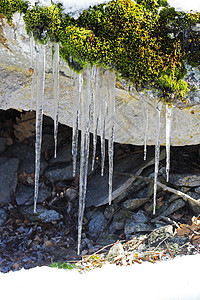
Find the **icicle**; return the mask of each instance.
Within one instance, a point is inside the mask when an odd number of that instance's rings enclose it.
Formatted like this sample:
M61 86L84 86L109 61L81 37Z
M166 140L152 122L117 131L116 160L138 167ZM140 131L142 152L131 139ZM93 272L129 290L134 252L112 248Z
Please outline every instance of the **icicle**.
M80 169L79 192L79 203L78 226L78 256L80 253L80 249L82 229L83 218L84 214L85 204L86 193L87 183L88 163L89 151L89 135L90 123L91 101L91 92L90 81L91 73L89 69L87 69L83 71L83 89L81 101L81 127L80 125L81 131L81 146Z
M94 80L92 88L93 90L93 146L92 165L92 172L94 169L96 154L97 136L98 127L99 123L99 104L100 100L99 97L101 96L99 86L99 68L94 67L93 72L93 80Z
M107 114L107 104L108 94L107 81L105 77L104 70L102 69L99 71L101 72L100 81L101 86L100 87L101 93L100 106L100 128L101 146L101 176L103 176L104 172L105 154L105 130Z
M146 160L147 154L147 146L148 130L148 103L143 97L142 105L143 105L144 121L145 122L144 126L145 130L144 137L144 160Z
M108 146L109 166L109 205L111 205L112 199L112 187L113 171L113 167L114 147L114 129L115 109L115 90L116 80L115 73L113 72L108 72L108 118L108 122L107 122L109 127L108 130Z
M34 95L35 83L35 72L34 68L35 69L33 65L33 54L35 46L33 35L30 38L30 54L31 58L30 67L30 72L33 74L31 87L31 102L30 109L32 112L33 108Z
M74 82L74 93L73 112L73 125L72 142L72 146L73 166L73 177L75 177L76 173L77 152L78 144L78 129L80 117L80 110L81 100L83 89L83 75L81 74L78 75L74 74L75 77Z
M57 154L57 142L58 126L58 122L59 104L59 44L55 43L54 43L52 48L53 60L53 75L54 93L54 147L55 145L54 154L54 158L56 158Z
M45 76L45 46L43 45L38 44L36 48L36 68L35 73L36 79L36 132L35 153L35 181L34 202L34 213L36 213L36 206L38 197L39 187L40 164L41 151L42 133L43 111L44 86Z
M153 206L153 213L155 216L156 204L156 199L157 185L157 181L159 166L160 148L160 133L161 121L160 119L162 107L162 102L158 102L156 109L157 113L156 128L156 136L155 153L155 163L154 180L154 189Z
M166 104L166 171L167 183L169 180L170 164L170 151L171 135L171 128L172 114L173 106L168 106L170 105Z

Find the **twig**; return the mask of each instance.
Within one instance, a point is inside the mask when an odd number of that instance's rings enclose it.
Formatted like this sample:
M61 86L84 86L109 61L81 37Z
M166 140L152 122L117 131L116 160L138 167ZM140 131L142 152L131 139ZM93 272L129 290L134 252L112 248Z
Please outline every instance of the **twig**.
M169 192L177 195L183 199L183 200L188 201L189 201L194 204L200 207L200 201L195 199L192 197L182 192L170 187L166 186L166 185L159 182L157 182L157 185L163 189L164 191L168 191ZM138 179L146 181L151 183L153 180L147 177L145 177L128 173L126 173L116 172L116 174L124 176L132 177Z
M120 242L120 243L125 241L127 240L119 240L121 241L116 241L116 242L105 246L101 248L92 254L88 256L86 260L88 261L91 257L97 254L103 250L116 244Z
M174 259L174 257L171 252L171 251L168 246L166 242L165 243L165 244L169 253L172 259L173 257Z
M156 251L156 249L158 249L161 244L166 241L167 238L168 240L169 236L168 236L166 237L155 247L154 251Z

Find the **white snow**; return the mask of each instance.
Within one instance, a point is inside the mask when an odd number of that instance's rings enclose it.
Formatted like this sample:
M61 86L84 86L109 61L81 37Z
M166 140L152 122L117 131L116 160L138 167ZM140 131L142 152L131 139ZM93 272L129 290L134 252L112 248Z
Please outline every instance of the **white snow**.
M188 12L192 10L192 11L196 12L196 11L200 12L200 4L199 0L168 0L168 4L173 7L177 10L184 11Z
M120 300L124 299L147 300L200 300L199 270L200 260L200 254L196 255L179 257L174 259L153 264L148 262L131 266L123 267L107 264L100 269L96 269L86 273L81 274L76 270L71 271L46 267L38 267L28 270L12 271L6 274L0 273L0 277L1 295L2 299L13 299L17 300L26 299L32 300L39 299L57 300L64 299L73 299L102 300L111 299Z
M90 8L88 7L92 6L109 2L110 0L81 0L77 1L71 0L55 0L52 2L57 3L61 3L63 4L64 12L67 13L71 14L74 18L78 17L80 12L84 10ZM38 3L42 6L51 6L51 0L29 0L29 1L33 6L36 2Z

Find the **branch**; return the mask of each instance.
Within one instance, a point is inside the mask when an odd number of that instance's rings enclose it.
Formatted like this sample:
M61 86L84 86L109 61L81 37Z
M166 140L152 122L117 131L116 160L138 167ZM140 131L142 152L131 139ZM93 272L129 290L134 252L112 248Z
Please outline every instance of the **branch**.
M197 200L190 196L182 192L170 187L166 186L166 185L159 182L157 182L157 185L163 189L165 191L167 191L171 193L175 194L183 199L183 200L191 202L192 204L197 206L200 207L200 200ZM124 176L132 177L136 179L144 180L144 181L152 183L153 179L150 179L150 178L137 175L135 175L128 173L115 172L116 174Z

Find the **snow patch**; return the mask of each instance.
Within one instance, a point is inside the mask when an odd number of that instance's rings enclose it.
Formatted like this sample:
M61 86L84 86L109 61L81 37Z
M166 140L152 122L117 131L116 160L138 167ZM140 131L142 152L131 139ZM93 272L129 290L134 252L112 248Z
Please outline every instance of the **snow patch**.
M147 262L126 267L122 267L108 264L103 266L101 269L97 269L81 274L76 270L71 271L46 267L38 267L28 270L12 271L6 274L0 273L1 291L1 295L6 297L6 299L12 299L19 300L28 298L29 300L42 299L54 300L57 299L85 299L89 300L98 299L117 299L164 300L196 300L200 298L199 272L198 267L200 263L200 255L185 256L162 262L158 262L154 264Z
M192 10L192 11L197 12L197 11L200 12L200 4L199 0L189 0L191 1L185 0L168 0L168 4L173 7L177 10L188 12Z

